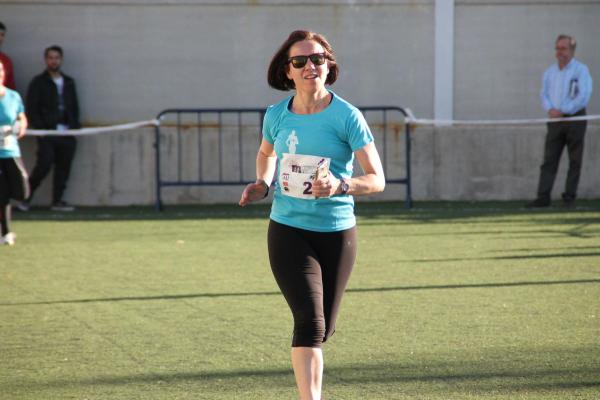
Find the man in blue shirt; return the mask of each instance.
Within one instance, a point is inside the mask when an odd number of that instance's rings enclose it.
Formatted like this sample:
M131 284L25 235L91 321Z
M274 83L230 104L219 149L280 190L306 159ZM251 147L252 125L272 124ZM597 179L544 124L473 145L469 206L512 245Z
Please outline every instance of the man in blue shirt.
M576 46L576 42L573 37L565 35L558 35L555 46L557 63L549 67L543 75L542 88L540 95L542 106L550 118L565 118L586 115L586 107L590 99L592 91L592 80L587 66L573 58ZM567 147L569 163L565 190L562 194L563 204L567 206L573 206L575 201L582 163L585 133L588 121L564 121L548 123L543 162L540 168L540 174L537 194L537 198L525 206L530 207L548 207L551 201L550 197L563 149Z

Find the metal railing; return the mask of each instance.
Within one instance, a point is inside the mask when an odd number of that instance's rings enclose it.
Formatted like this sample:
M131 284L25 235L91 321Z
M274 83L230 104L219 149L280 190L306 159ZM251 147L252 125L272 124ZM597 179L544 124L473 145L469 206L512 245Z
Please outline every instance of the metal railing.
M168 109L159 113L157 117L158 123L155 129L155 158L156 192L155 208L159 211L163 209L162 190L171 187L244 185L254 181L254 165L256 153L262 137L262 124L266 108L201 108L197 109ZM373 131L381 156L387 184L406 184L405 206L409 209L412 205L411 188L411 151L410 124L404 119L409 115L403 108L392 106L359 107ZM389 136L393 134L404 136L403 155L397 154L397 148L391 149ZM391 170L398 171L402 156L404 160L404 176L396 176ZM184 172L184 164L195 168L187 168ZM395 145L402 142L396 137ZM248 119L254 119L248 124Z

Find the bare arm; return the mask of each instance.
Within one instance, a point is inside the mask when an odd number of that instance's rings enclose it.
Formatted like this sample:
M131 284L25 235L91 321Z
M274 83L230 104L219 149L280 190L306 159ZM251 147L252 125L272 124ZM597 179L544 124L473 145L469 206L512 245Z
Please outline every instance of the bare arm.
M25 113L21 112L17 117L17 121L19 122L19 131L17 134L17 138L21 138L25 136L28 125L28 122Z
M358 161L364 172L364 175L349 179L347 181L349 188L348 194L357 195L364 195L383 192L385 185L385 178L381 161L374 143L372 142L362 148L356 151L355 154Z
M385 178L380 158L373 141L355 152L356 157L365 174L345 180L349 187L347 194L354 195L364 195L381 192L385 189ZM327 197L336 194L341 194L341 180L330 174L327 178L316 180L313 186L313 192L316 197Z
M256 172L257 180L253 183L247 185L242 194L239 203L240 206L244 206L249 203L263 199L268 192L268 189L274 177L276 166L276 156L273 145L263 139L257 154L256 161Z

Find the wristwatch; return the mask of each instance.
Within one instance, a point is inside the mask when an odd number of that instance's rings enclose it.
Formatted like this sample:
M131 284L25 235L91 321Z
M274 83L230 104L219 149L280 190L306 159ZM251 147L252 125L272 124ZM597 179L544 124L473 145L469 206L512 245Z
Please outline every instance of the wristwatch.
M269 186L265 181L261 179L257 179L257 183L261 183L265 188L265 193L263 197L264 198L266 198L268 196L269 192Z
M344 195L348 194L348 192L350 188L348 182L343 179L342 178L340 184L341 190L341 194Z

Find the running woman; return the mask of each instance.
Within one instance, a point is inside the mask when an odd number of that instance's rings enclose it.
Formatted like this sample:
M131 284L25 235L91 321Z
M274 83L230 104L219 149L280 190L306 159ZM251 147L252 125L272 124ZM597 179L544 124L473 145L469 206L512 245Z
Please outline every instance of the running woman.
M22 201L29 195L28 177L21 156L18 140L26 134L27 122L21 97L17 92L4 86L6 73L3 65L0 61L0 245L15 245L16 235L10 230L11 212L10 198Z
M370 130L363 116L358 109L324 86L335 83L339 70L333 49L323 35L308 31L293 31L275 54L268 69L268 82L271 87L284 91L294 90L294 94L267 108L263 125L263 137L256 159L257 181L246 186L239 202L240 206L265 198L274 179L275 188L268 232L268 250L272 272L292 312L294 323L291 358L300 400L321 399L323 368L322 344L333 334L340 304L356 258L357 238L353 196L383 192L385 185L383 168ZM353 177L353 162L355 156L365 173Z

